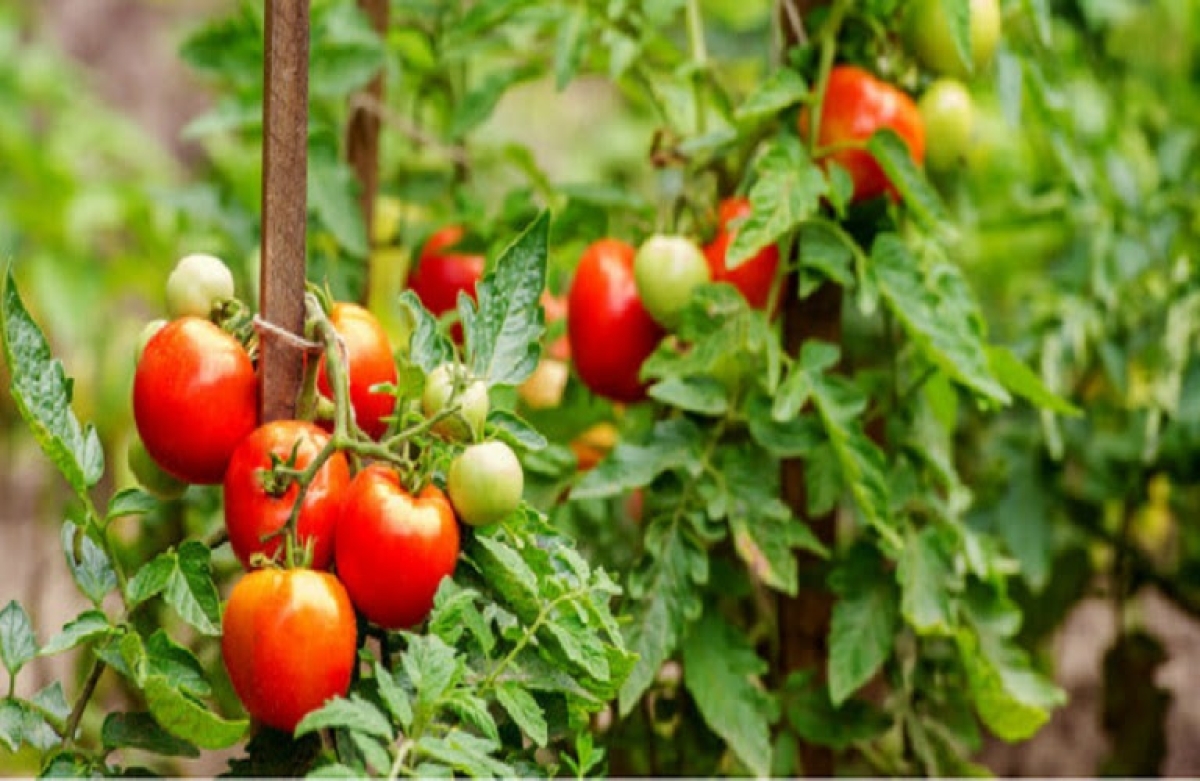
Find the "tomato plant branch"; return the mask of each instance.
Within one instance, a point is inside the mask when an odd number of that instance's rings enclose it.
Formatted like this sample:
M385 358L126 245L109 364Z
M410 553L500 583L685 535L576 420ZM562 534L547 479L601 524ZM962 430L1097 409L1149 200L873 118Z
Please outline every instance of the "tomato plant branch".
M687 0L686 9L686 22L693 69L691 76L695 116L695 132L702 135L706 130L706 113L704 103L704 82L708 65L707 60L707 53L703 21L699 0Z
M71 711L63 728L63 750L69 748L73 742L85 709L96 689L99 681L107 665L100 658L95 657L84 685Z
M811 114L811 126L809 132L809 146L812 157L818 159L818 142L824 110L825 96L837 49L838 34L848 6L847 0L834 0L827 20L820 34L820 50L819 69L814 103Z

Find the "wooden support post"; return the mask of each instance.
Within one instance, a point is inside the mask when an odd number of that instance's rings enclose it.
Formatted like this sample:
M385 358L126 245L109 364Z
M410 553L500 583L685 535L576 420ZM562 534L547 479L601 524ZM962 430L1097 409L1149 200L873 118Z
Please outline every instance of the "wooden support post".
M810 554L798 554L800 573L800 590L795 598L782 597L777 605L780 645L775 677L782 682L792 671L811 670L823 681L828 667L828 642L834 598L825 583L823 562ZM840 345L843 291L839 287L827 282L802 302L798 297L798 279L794 275L785 282L783 304L784 346L789 355L796 356L806 340L817 339ZM836 517L833 512L817 517L808 517L804 463L797 458L783 461L781 469L783 499L797 516L805 518L817 538L831 549L835 545ZM784 33L785 49L797 43L798 23L812 8L828 4L828 0L781 0L778 17ZM800 753L803 774L810 776L830 777L835 774L834 753L828 747L802 743Z
M382 69L360 94L355 97L356 103L353 108L347 131L347 157L360 185L360 207L369 243L373 234L374 205L378 190L380 134L381 121L378 108L382 106L384 97L384 75ZM386 35L389 21L389 0L358 0L358 5L369 18L374 29L382 36ZM370 263L362 298L365 304L370 288Z
M259 308L262 318L298 336L303 331L306 258L308 103L308 71L310 27L309 0L267 0L265 36L262 188L262 249ZM295 346L263 333L259 360L260 422L293 417L304 368L302 354Z

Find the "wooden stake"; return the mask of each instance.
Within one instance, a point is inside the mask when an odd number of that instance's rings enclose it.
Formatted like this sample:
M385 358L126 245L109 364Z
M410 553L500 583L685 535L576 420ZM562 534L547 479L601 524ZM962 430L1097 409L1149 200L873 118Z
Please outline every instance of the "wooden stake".
M260 311L262 318L298 336L303 330L306 268L307 166L308 116L309 0L267 0L265 39L262 190L262 253L260 283ZM265 332L261 337L259 367L261 423L293 417L303 373L303 352Z
M381 121L377 108L383 104L384 92L384 75L381 70L364 89L362 95L368 99L365 104L355 105L349 122L347 134L347 156L360 184L360 207L369 243L373 235L374 207L378 189L379 169L379 142ZM373 27L382 36L386 35L389 21L389 0L358 0L358 5L370 19ZM363 301L365 304L370 288L370 263L367 263L368 275L363 291Z
M781 597L778 606L780 652L775 677L781 684L790 673L805 670L813 671L819 680L824 681L828 664L828 641L834 599L824 581L825 568L821 559L801 552L798 556L801 588L795 598ZM798 279L792 275L785 282L783 305L784 346L789 355L796 356L805 342L813 338L841 345L842 289L826 282L804 301L798 299ZM782 497L797 517L805 518L818 539L832 550L836 535L836 517L833 512L817 517L808 517L804 463L797 459L788 459L782 463ZM784 33L785 50L798 42L799 23L812 8L828 4L828 0L781 0L778 17ZM835 774L834 752L828 747L805 743L800 746L801 769L806 776L830 777Z

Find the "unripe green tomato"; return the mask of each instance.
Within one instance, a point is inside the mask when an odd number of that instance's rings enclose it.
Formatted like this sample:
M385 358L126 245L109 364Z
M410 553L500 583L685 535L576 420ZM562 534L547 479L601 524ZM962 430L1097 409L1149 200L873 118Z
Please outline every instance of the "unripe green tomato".
M906 28L910 47L925 66L938 73L964 79L985 69L991 63L1001 35L1001 15L998 0L970 0L970 33L972 69L961 59L955 44L949 21L943 7L943 0L914 0L910 6Z
M443 419L434 425L433 431L449 440L466 440L482 432L489 409L489 401L486 383L479 380L471 381L465 377L465 369L446 362L434 369L427 378L422 400L422 409L428 419L438 414L449 404L457 403L461 406L458 412ZM460 388L459 394L454 396L456 380Z
M214 256L203 254L191 254L180 259L168 278L166 288L168 311L173 319L189 315L207 319L217 302L234 297L234 282L231 272L224 262Z
M952 78L940 78L933 83L921 97L918 104L927 137L926 164L933 170L946 171L963 164L971 145L974 116L974 105L970 94L962 83Z
M638 250L634 259L634 276L637 289L646 310L656 322L667 328L674 328L678 323L679 315L698 285L711 281L711 271L703 253L695 243L682 236L654 235L645 241Z
M156 334L166 325L168 321L160 318L148 322L143 328L139 335L136 347L135 360L135 364L140 361L146 346L150 340Z
M507 444L499 441L490 441L469 446L451 464L448 476L447 492L457 515L465 523L472 526L482 526L499 521L511 514L520 506L524 484L522 467L514 452Z
M187 484L164 471L150 456L140 438L134 437L130 443L127 453L127 463L133 475L140 485L148 492L161 499L174 499L180 497L186 490Z

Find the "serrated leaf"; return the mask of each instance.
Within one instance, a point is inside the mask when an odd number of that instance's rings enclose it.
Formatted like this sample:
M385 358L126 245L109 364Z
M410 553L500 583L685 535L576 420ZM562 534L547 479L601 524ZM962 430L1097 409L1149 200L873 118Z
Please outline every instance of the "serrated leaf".
M724 415L728 409L727 391L724 385L713 377L671 377L656 383L650 387L648 393L651 398L684 411L712 417L718 417Z
M165 676L151 675L146 678L142 688L149 711L157 722L168 733L208 750L218 750L230 747L243 738L249 725L246 720L227 720L220 717L209 707L196 702L174 686Z
M109 502L105 516L106 523L120 517L131 515L142 515L155 509L161 503L154 496L138 488L128 488L117 493Z
M39 711L27 702L13 698L0 699L0 741L12 751L17 751L21 745L26 743L40 751L47 751L61 743L61 739Z
M82 613L64 626L62 632L54 637L39 651L40 655L47 656L63 652L86 642L109 635L116 631L103 612L96 610L89 610ZM0 624L3 620L3 614L0 614Z
M57 468L81 499L88 499L87 490L99 481L104 471L104 454L96 430L90 425L82 426L72 410L72 381L67 378L61 362L54 358L43 334L24 307L9 266L0 296L0 336L10 377L10 389L17 408L44 453Z
M422 718L422 714L431 713L438 703L462 678L464 667L454 648L435 636L414 636L409 636L409 646L401 660L403 669L416 691L415 718Z
M412 706L407 693L396 681L392 674L377 660L374 670L376 680L381 700L390 713L399 723L404 730L410 729L413 718Z
M548 740L548 725L540 707L535 699L520 685L509 680L497 686L496 691L497 700L525 735L540 747L545 746Z
M830 701L836 707L843 703L876 674L891 654L898 625L897 604L900 596L894 580L888 573L884 562L876 550L865 545L857 545L830 575L830 586L839 598L834 605L829 638L828 680Z
M177 566L177 558L174 552L166 552L159 555L141 567L126 584L126 597L131 608L161 593L167 586Z
M487 423L494 428L494 432L500 439L525 450L533 451L540 450L546 447L548 443L544 436L523 419L514 413L506 410L493 409L488 414Z
M882 234L872 247L871 260L884 302L903 328L931 362L955 380L984 397L1004 405L1011 401L1010 395L995 377L990 367L982 317L960 272L944 263L923 274L914 257L896 234Z
M355 257L365 257L369 250L366 229L358 199L358 183L353 172L345 162L332 155L324 154L312 154L310 158L307 186L308 204L323 226L331 233L341 249Z
M735 118L739 121L776 113L806 99L809 93L809 86L800 74L789 68L783 68L774 71L758 85L736 112Z
M378 739L359 731L349 731L349 737L355 748L362 757L368 774L373 777L380 777L385 775L392 766L392 760L385 745Z
M912 158L909 148L899 135L888 127L875 132L868 141L867 149L874 157L890 182L900 194L909 210L917 220L930 229L947 230L948 214L939 196Z
M656 423L647 444L643 445L622 441L617 444L606 459L587 473L571 492L571 500L606 498L649 485L659 475L669 470L685 469L690 472L699 468L703 434L695 424L683 417Z
M178 549L175 560L176 565L165 588L164 599L188 624L204 634L215 636L221 633L220 599L209 566L211 550L200 541L190 540L183 543Z
M362 771L357 771L341 763L331 763L319 766L307 774L307 778L357 779L361 779L363 775Z
M610 671L604 646L597 634L593 632L576 616L569 614L555 620L546 621L539 632L539 638L544 637L543 642L552 647L556 646L569 661L579 666L594 679L602 682L610 680Z
M824 431L815 415L800 415L781 421L775 419L772 414L772 399L765 395L759 394L754 396L747 402L745 412L750 433L755 442L776 458L791 458L807 456L825 441Z
M799 258L802 270L800 276L800 295L803 299L825 281L831 281L845 287L851 286L854 281L854 269L856 260L862 259L863 251L859 246L838 224L822 220L815 220L802 225L798 240ZM803 273L809 270L816 273Z
M143 750L165 756L187 757L191 758L200 757L200 751L192 744L175 736L163 729L159 725L148 712L135 712L131 713L111 713L106 717L101 730L101 740L106 751L128 748Z
M0 613L0 659L11 676L16 676L24 665L38 654L36 637L28 615L23 606L15 600L11 600Z
M812 672L806 672L791 675L786 684L784 696L788 699L785 710L788 721L799 736L808 741L842 750L857 742L880 737L893 723L892 718L863 700L849 700L836 708L830 700L826 687L814 682Z
M309 83L312 94L317 97L343 98L368 83L385 63L385 47L367 17L358 6L345 4L315 7L311 18L312 36Z
M727 252L726 263L730 270L735 269L767 245L777 241L816 213L822 196L827 193L827 181L820 168L812 162L797 136L788 135L775 139L755 165L759 177L749 194L752 211L740 227Z
M477 535L468 550L468 557L475 563L484 579L498 594L506 605L524 622L532 623L540 612L538 577L518 552L503 541L483 535Z
M400 295L400 302L408 311L412 321L410 329L409 360L427 375L439 366L454 359L454 348L452 343L439 327L438 320L426 309L413 291L407 290Z
M320 708L307 714L297 725L294 733L297 737L324 729L345 729L364 733L385 740L392 740L395 736L391 725L387 718L376 706L356 695L352 695L348 698L335 698L328 701Z
M679 522L655 521L647 532L646 546L652 558L631 582L630 591L634 601L624 610L630 621L626 625L626 642L628 649L638 657L633 670L620 688L619 709L622 717L628 714L651 684L660 667L676 649L689 624L700 614L702 607L697 587L708 580L708 562L706 552Z
M896 575L902 590L901 611L906 621L920 634L949 635L956 624L950 593L956 586L957 578L954 572L946 538L938 527L927 526L918 533L909 535L897 561Z
M1025 652L1008 641L978 636L967 630L960 630L956 637L978 714L987 727L1000 738L1009 741L1023 740L1034 734L1048 721L1051 710L1067 701L1064 692L1033 669Z
M1006 347L997 345L988 345L987 350L987 358L990 371L1004 386L1008 391L1027 400L1036 406L1060 414L1074 417L1082 415L1082 410L1047 388L1040 377Z
M416 743L415 750L418 755L433 759L467 775L478 778L511 777L518 775L513 768L500 761L491 755L500 748L497 742L475 736L455 728L443 737L427 737Z
M473 728L487 738L500 741L499 732L494 719L489 711L487 702L463 688L457 688L441 701L441 706L451 712L466 726Z
M763 777L770 775L772 750L771 726L776 708L772 698L759 683L758 677L767 671L768 666L756 653L746 635L728 624L716 612L709 612L693 625L683 643L684 682L708 726L727 743L739 760L756 776Z
M107 554L92 539L87 532L70 520L62 525L61 540L68 566L76 583L82 592L93 604L98 606L107 594L117 586L117 578Z
M462 319L469 362L474 376L486 380L489 385L518 385L534 371L539 358L544 316L540 301L545 282L549 217L544 211L503 253L493 268L476 286L477 308L466 295L459 298L459 311Z
M71 711L71 705L67 702L61 681L55 681L35 693L31 700L43 713L48 714L60 722L65 722Z
M428 627L429 633L439 636L449 644L455 644L464 631L470 632L476 639L485 655L490 655L497 643L489 624L475 604L480 595L474 590L460 587L451 580L445 580L435 596L435 605L430 617Z
M199 697L208 696L212 691L202 666L191 650L177 643L168 636L165 630L160 628L144 641L147 673L162 676L174 687L185 693Z

